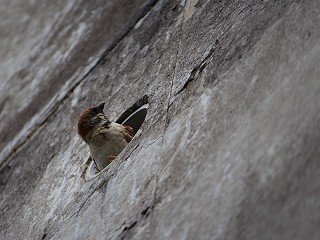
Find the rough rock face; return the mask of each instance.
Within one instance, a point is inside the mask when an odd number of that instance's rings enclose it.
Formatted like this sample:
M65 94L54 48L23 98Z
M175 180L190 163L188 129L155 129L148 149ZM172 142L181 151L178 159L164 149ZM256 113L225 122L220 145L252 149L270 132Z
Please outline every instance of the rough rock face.
M168 1L164 0L47 1L1 0L0 5L0 71L1 75L0 90L0 192L0 233L1 239L258 239L319 239L320 203L320 183L318 179L320 168L320 2L316 0L215 1L199 0ZM134 138L109 169L90 181L84 181L81 165L89 158L89 150L76 133L76 123L80 110L106 100L105 112L113 121L145 94L149 97L149 110L140 135Z

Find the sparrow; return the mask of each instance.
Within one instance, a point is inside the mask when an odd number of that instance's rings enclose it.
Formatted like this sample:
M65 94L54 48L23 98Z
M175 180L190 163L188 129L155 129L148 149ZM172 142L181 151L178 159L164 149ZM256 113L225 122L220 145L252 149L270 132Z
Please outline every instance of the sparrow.
M95 107L91 107L87 109L81 113L78 122L78 133L83 140L88 144L90 150L90 154L98 169L100 171L113 161L117 156L127 145L132 139L134 135L133 129L129 126L123 125L110 121L103 112L104 107L105 103L101 103L101 104Z

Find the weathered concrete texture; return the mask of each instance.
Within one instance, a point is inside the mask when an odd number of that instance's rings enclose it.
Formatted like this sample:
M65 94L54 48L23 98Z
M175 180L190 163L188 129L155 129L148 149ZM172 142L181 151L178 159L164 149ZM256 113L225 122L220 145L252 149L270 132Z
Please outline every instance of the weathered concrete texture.
M320 199L318 175L320 168L319 155L320 131L320 14L320 1L196 1L82 1L58 1L33 7L15 0L8 8L11 18L0 26L8 32L2 34L1 51L6 57L1 59L1 73L5 76L1 86L1 145L0 164L1 215L0 228L1 239L319 239ZM90 152L76 134L75 124L80 111L89 105L106 101L106 114L115 120L137 100L147 94L151 105L141 134L134 139L109 169L90 181L83 181L81 166L88 158ZM28 28L15 37L13 27ZM36 13L23 22L20 17L29 12ZM7 1L1 1L3 9Z

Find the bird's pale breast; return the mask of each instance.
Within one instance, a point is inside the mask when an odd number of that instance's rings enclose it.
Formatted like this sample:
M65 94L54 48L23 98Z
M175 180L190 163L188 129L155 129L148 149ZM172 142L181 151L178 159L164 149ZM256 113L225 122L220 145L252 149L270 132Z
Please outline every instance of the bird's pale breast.
M124 138L123 132L124 130L122 125L115 123L110 123L109 127L102 129L98 129L93 135L89 144L90 150L91 155L97 165L99 169L103 169L107 165L111 162L107 162L107 156L112 155L117 155L125 148L128 143Z

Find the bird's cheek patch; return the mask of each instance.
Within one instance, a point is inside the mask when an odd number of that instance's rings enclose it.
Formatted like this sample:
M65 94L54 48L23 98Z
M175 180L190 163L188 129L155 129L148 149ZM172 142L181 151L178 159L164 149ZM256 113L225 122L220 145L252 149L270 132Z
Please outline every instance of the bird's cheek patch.
M89 124L90 126L94 126L98 124L100 121L100 119L98 118L94 118L89 120Z

